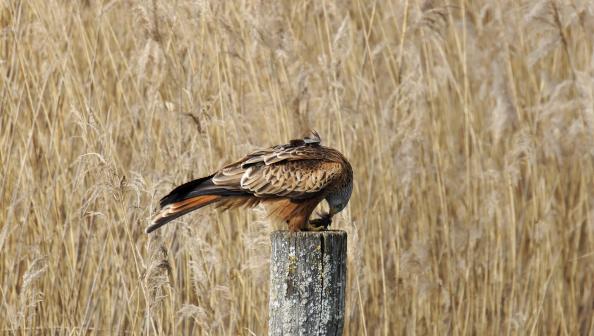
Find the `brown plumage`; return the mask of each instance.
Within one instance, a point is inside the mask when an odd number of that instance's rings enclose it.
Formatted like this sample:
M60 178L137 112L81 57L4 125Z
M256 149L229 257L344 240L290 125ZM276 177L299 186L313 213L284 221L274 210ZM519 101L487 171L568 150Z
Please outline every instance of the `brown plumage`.
M321 140L317 132L312 131L311 135L302 139L292 140L286 144L256 151L235 162L225 166L212 175L188 182L174 189L160 201L160 211L156 214L146 232L149 233L178 217L210 204L225 209L240 207L252 207L262 203L267 206L268 214L286 222L292 231L325 229L331 222L332 216L344 209L351 195L353 175L351 165L341 153L332 148L321 146ZM321 219L310 221L309 219L316 206L324 199L329 203L330 213L322 215Z

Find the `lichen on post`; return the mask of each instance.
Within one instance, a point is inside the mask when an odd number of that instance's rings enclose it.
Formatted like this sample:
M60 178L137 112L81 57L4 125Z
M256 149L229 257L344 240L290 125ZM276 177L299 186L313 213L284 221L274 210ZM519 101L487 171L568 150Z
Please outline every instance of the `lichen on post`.
M344 312L346 277L346 258L347 236L345 231L301 232L277 231L272 234L272 250L270 271L269 328L269 335L342 335L344 320Z

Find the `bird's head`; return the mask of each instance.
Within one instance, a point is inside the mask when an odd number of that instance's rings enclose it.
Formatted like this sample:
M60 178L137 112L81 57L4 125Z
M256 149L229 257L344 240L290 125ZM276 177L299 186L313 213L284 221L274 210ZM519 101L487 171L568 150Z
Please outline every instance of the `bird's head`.
M345 208L349 201L352 191L352 183L343 188L336 192L330 193L326 198L329 208L330 215L334 215L340 212Z
M330 215L334 215L342 211L346 206L346 202L332 202L328 201L329 207L329 211Z

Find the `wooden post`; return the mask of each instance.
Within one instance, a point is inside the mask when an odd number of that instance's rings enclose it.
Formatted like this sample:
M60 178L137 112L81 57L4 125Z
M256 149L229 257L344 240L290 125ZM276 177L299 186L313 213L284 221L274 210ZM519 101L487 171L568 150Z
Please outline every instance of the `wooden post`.
M342 231L300 232L277 231L272 234L272 253L270 263L269 335L313 335L317 336L328 335L342 335L343 330L346 280L346 269L347 233Z

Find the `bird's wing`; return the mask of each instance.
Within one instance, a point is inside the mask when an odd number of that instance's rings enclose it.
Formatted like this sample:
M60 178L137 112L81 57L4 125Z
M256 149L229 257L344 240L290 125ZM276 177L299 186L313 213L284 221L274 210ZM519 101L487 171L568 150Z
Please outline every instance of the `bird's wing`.
M241 188L259 197L267 197L276 196L287 197L295 199L301 199L310 197L319 192L335 180L342 170L341 164L336 162L319 160L301 160L297 161L289 161L268 165L261 165L249 167L241 177Z
M344 171L341 163L330 158L327 149L319 145L320 139L315 135L309 138L294 140L287 144L253 152L242 159L225 167L215 174L212 180L215 185L219 187L245 191L258 197L287 197L297 199L307 198L319 192L331 183Z

